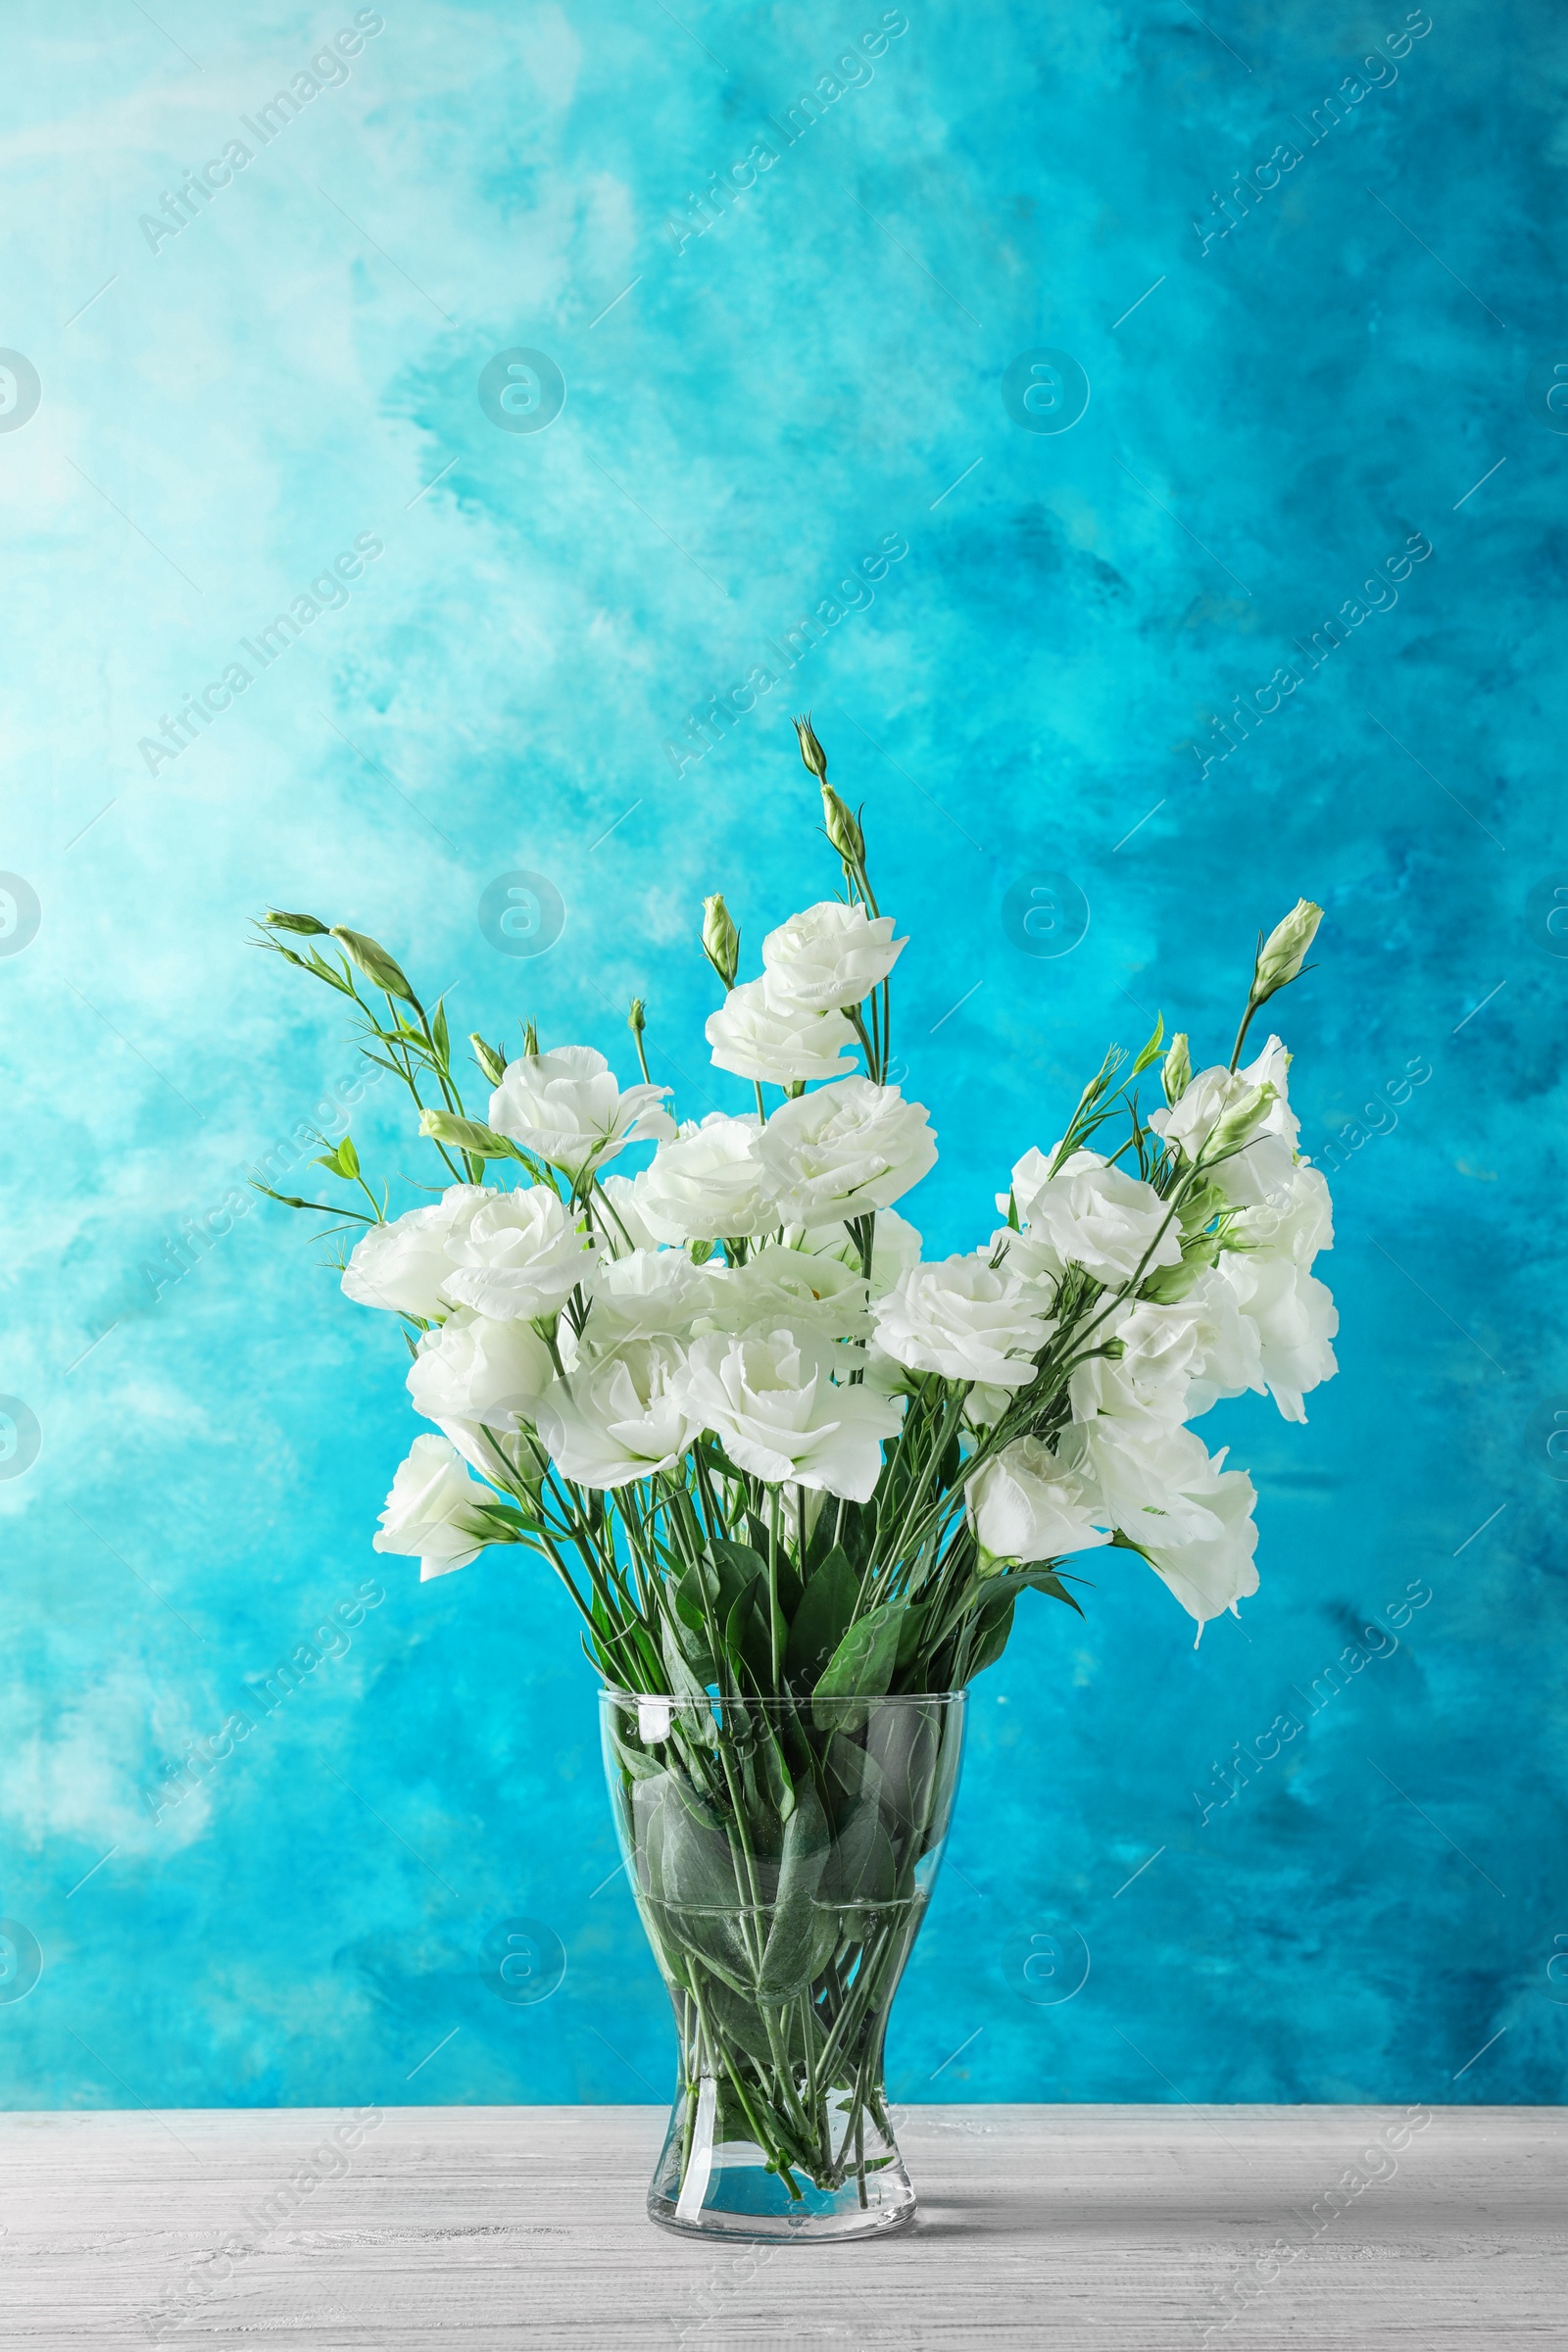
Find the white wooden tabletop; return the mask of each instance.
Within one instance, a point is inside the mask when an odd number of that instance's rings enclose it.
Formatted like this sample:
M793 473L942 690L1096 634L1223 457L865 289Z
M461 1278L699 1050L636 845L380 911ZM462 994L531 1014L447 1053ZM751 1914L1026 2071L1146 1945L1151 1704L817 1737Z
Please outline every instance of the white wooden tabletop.
M1568 2346L1568 2109L950 2107L901 2110L898 2132L923 2210L907 2235L830 2248L693 2243L655 2229L642 2206L664 2117L653 2107L16 2114L0 2118L0 2337L9 2352L79 2352L92 2344L265 2343L322 2352L415 2352L415 2348L745 2346L1034 2347L1128 2352L1373 2345L1448 2352Z

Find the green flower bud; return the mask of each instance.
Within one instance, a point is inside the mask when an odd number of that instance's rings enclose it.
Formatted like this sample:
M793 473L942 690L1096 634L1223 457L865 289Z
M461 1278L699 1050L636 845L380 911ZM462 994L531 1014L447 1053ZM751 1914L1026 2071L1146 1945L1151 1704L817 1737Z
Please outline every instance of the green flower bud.
M825 829L832 845L848 866L863 869L865 854L863 834L856 818L836 792L824 780L821 786Z
M278 910L268 907L261 918L262 926L304 936L326 936L329 928L310 915Z
M1321 906L1302 898L1276 927L1258 952L1251 993L1252 1002L1259 1005L1298 976L1324 912Z
M330 935L338 941L353 961L375 986L409 1004L416 1003L410 985L398 962L373 939L341 926L334 926Z
M640 1040L646 1028L645 1003L640 999L633 999L630 1004L627 1019L627 1024L636 1039Z
M500 1085L504 1079L506 1064L504 1054L500 1048L491 1047L476 1033L470 1033L469 1041L474 1051L475 1059L484 1075L493 1087Z
M740 936L721 895L705 897L702 941L704 952L723 986L728 990L734 986L738 968Z
M1217 1123L1204 1147L1202 1155L1205 1161L1213 1162L1241 1148L1253 1138L1264 1115L1277 1091L1269 1082L1247 1090Z
M1185 1091L1191 1079L1191 1062L1188 1037L1186 1033L1176 1033L1164 1060L1162 1071L1162 1083L1167 1104L1173 1105Z
M796 715L793 722L797 730L803 760L808 770L824 783L826 776L826 762L825 754L811 727L809 713L803 716Z
M419 1131L421 1135L455 1147L477 1157L494 1160L515 1155L510 1143L481 1122L468 1120L440 1107L424 1106L421 1111Z

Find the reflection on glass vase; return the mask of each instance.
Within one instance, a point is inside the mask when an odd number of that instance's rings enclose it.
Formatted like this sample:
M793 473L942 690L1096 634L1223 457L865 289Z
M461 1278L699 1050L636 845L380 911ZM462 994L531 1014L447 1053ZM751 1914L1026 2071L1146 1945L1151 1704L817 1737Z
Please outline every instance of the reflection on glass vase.
M934 1885L957 1783L965 1694L847 1698L682 1699L601 1693L604 1751L617 1830L646 1930L674 2005L679 2040L678 2091L648 2204L655 2221L703 2235L809 2240L883 2233L912 2220L916 2202L894 2137L883 2087L883 2046L891 2004Z

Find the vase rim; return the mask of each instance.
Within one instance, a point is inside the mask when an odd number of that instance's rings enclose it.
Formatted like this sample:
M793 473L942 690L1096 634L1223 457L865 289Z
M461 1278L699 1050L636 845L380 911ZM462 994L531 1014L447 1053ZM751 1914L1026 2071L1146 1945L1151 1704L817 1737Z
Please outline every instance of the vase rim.
M966 1686L934 1692L901 1692L818 1697L809 1692L799 1695L743 1696L729 1703L717 1691L683 1695L658 1691L637 1690L607 1685L599 1687L600 1701L612 1700L633 1704L657 1704L674 1709L709 1709L730 1703L766 1709L860 1708L909 1704L950 1703L967 1698Z

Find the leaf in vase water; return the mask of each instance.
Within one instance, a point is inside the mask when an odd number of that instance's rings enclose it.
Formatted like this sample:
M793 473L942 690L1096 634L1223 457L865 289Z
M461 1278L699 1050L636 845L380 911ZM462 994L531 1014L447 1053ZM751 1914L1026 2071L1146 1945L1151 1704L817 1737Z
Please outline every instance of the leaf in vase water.
M812 1716L823 1729L836 1722L849 1728L823 1701L879 1697L887 1692L896 1666L903 1619L907 1605L902 1598L882 1603L855 1623L843 1637L814 1688Z
M758 1981L760 1998L783 2002L809 1986L815 1921L812 1899L829 1856L828 1825L814 1788L808 1779L796 1790L797 1803L785 1830L775 1909Z

